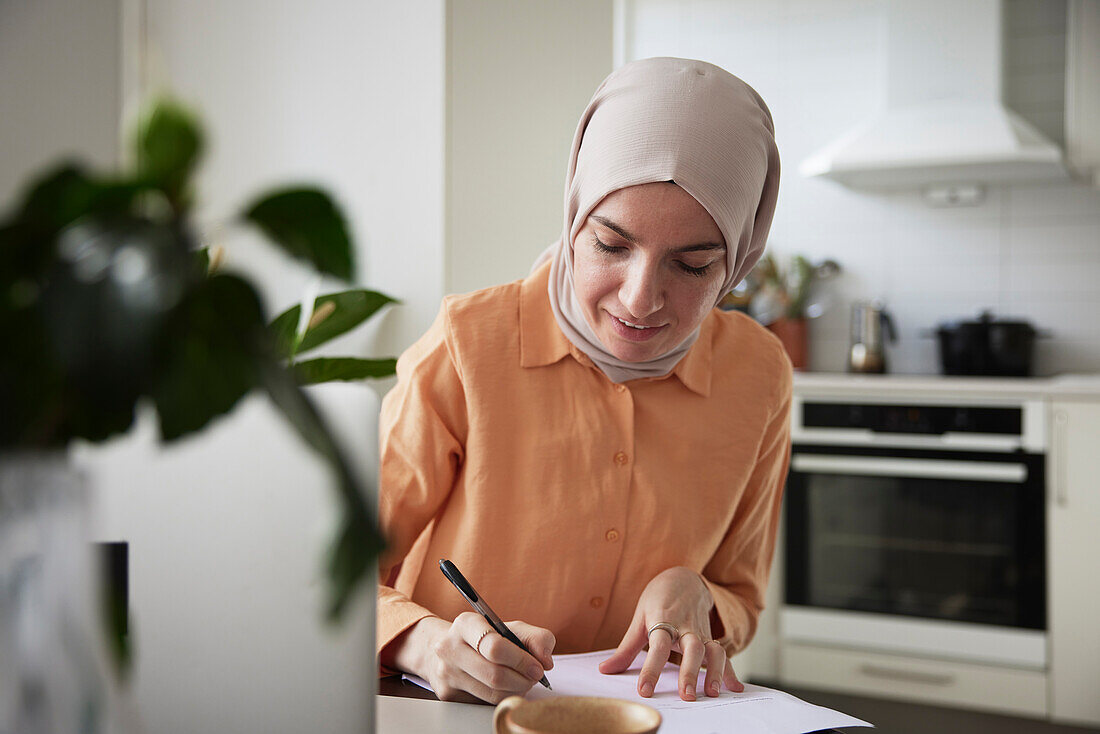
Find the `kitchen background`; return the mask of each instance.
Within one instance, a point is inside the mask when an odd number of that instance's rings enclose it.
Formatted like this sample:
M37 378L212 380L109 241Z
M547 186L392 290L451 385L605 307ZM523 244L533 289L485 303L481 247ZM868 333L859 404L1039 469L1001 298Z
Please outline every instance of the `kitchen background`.
M924 335L943 320L974 319L982 309L1027 320L1052 335L1037 342L1036 373L1100 370L1100 191L1072 180L1038 185L990 185L980 205L949 208L930 206L918 191L896 193L856 192L831 182L801 177L797 167L807 156L882 110L887 101L887 3L874 0L741 0L737 2L703 2L692 0L638 0L624 3L627 58L667 55L696 57L713 61L745 79L759 91L772 110L784 166L781 194L769 244L774 253L836 259L843 266L839 303L811 325L811 370L844 371L849 337L847 301L880 297L895 317L899 340L889 353L893 372L935 375L939 370L936 340ZM1005 30L1003 72L1005 102L1059 144L1064 144L1066 2L1007 0L1004 12ZM935 36L924 39L931 58L939 50Z
M228 246L231 260L258 274L272 304L299 299L307 277L242 234L222 227L231 205L269 180L303 177L325 180L345 202L361 247L360 279L405 301L375 327L348 338L360 350L399 352L428 327L442 296L522 277L538 253L558 235L564 162L577 117L595 86L618 62L653 55L693 56L723 65L756 87L773 111L785 171L769 248L778 255L836 259L843 268L832 307L811 324L810 370L844 370L852 300L880 297L895 318L899 339L889 350L891 372L932 375L940 369L931 329L944 320L975 318L981 309L1031 322L1050 336L1037 340L1036 373L1096 370L1100 355L1100 190L1070 178L1039 184L987 184L976 206L931 206L919 192L860 191L798 174L799 164L818 149L881 111L888 101L888 3L877 0L628 0L554 3L453 1L351 4L330 0L309 14L252 1L228 4L174 0L103 0L74 7L60 0L14 0L4 3L0 191L6 201L22 182L21 173L66 149L102 162L119 158L119 126L143 92L167 87L197 106L212 131L211 153L200 173L209 238ZM1066 0L1005 0L1004 101L1059 145L1064 144ZM930 59L938 52L934 30L926 38Z
M266 0L2 0L0 15L0 207L26 182L23 174L67 152L107 165L125 155L120 133L138 98L165 87L200 110L212 140L198 185L208 240L227 246L230 266L256 274L271 311L300 298L311 276L225 223L226 214L269 181L305 178L329 185L348 212L359 249L359 282L402 299L375 324L332 344L333 352L396 355L429 327L443 295L519 278L560 229L564 162L577 118L599 81L623 60L659 54L695 56L722 65L757 88L772 109L785 172L770 247L777 255L836 259L843 268L832 307L811 324L811 370L843 371L848 347L848 307L856 299L881 297L894 315L901 337L889 352L891 372L930 375L938 371L935 341L924 334L943 320L974 317L982 308L1029 321L1052 336L1038 340L1037 373L1100 372L1100 191L1074 179L1031 185L987 185L980 204L951 208L930 206L919 193L860 192L798 174L799 162L880 110L887 100L888 2L859 0L447 0L270 2ZM299 731L323 723L355 730L338 712L356 709L369 634L350 644L308 625L319 616L301 592L317 590L314 560L330 513L326 492L302 490L321 482L305 453L286 442L278 464L256 447L272 429L272 415L252 404L224 421L201 442L161 451L146 421L133 436L84 454L103 484L96 523L101 538L130 540L137 663L133 685L149 730L161 732L236 730ZM1005 99L1061 143L1067 3L1062 0L1006 0ZM262 568L266 575L242 590L238 580Z

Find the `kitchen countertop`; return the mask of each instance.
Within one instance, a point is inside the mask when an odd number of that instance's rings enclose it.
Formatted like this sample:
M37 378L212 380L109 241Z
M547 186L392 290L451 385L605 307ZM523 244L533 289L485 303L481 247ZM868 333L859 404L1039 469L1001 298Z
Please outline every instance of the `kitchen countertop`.
M967 395L972 396L1100 401L1100 374L1068 374L1045 377L1018 378L966 377L931 375L906 375L898 374L876 375L818 372L794 372L794 390L796 394L835 395L841 396L866 395L947 396Z

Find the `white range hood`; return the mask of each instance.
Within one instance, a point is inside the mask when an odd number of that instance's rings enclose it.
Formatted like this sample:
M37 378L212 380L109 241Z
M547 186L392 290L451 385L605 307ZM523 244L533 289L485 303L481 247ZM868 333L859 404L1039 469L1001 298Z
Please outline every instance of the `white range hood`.
M886 21L887 97L885 110L803 161L799 171L807 177L824 177L858 189L908 189L956 185L993 184L1066 178L1062 150L1031 125L1001 104L1002 64L1002 5L1000 0L888 0Z

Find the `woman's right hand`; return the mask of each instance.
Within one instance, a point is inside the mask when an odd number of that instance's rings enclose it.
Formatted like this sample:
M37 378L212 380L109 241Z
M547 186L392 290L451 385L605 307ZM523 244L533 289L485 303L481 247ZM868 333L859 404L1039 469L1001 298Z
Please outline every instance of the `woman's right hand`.
M473 611L460 614L451 624L436 616L423 619L409 630L395 661L398 667L419 675L430 683L439 699L447 701L485 701L495 704L512 695L524 695L553 665L552 654L556 641L551 631L518 621L507 622L507 627L531 650L530 655L494 631L485 619Z

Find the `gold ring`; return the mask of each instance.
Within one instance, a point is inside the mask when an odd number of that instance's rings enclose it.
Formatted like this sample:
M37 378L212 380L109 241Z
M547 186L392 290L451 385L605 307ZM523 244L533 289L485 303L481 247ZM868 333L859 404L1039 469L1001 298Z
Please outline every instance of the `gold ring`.
M679 639L681 635L678 629L672 625L664 622L659 622L652 625L648 630L647 637L652 635L653 632L660 629L666 631L670 636L673 643L676 643Z
M481 634L477 640L474 647L476 652L481 655L479 647L481 642L484 638L486 636L494 630L490 629L485 629Z

